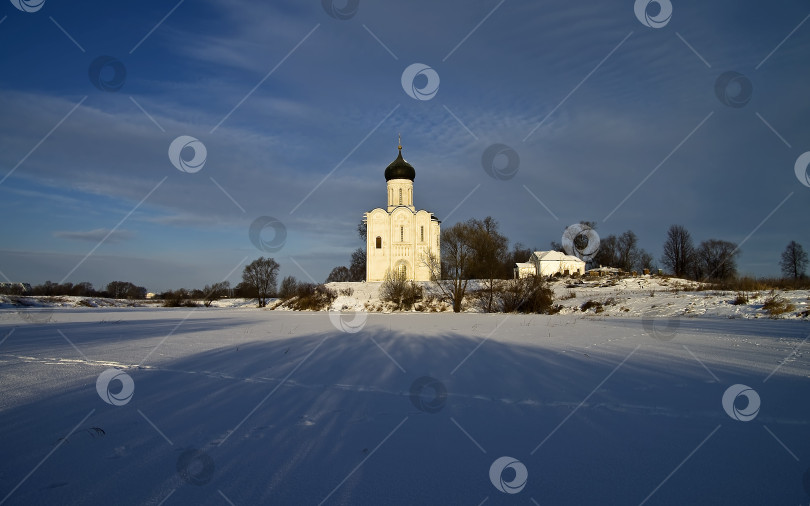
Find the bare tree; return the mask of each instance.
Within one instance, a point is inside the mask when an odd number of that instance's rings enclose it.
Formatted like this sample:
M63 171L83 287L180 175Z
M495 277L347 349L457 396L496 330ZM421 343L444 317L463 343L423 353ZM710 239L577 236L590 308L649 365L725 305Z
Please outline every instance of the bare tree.
M506 256L504 260L504 270L510 277L513 269L516 263L521 263L528 262L534 250L526 247L521 243L519 242L514 244L511 251Z
M695 253L695 263L698 268L695 274L700 274L695 278L725 280L735 277L737 272L736 257L739 252L736 244L728 241L713 239L709 239L701 243Z
M470 239L473 253L468 274L470 278L482 280L486 297L484 301L484 309L488 312L492 312L495 301L495 293L497 289L497 280L508 277L509 271L504 271L504 261L508 252L508 239L498 231L498 222L489 216L483 220L471 219L465 224L469 227Z
M366 273L366 253L364 248L358 248L352 253L350 262L349 271L350 272L349 281L358 282L365 281Z
M339 266L332 269L332 270L326 279L325 283L336 282L343 282L350 281L350 271L348 267L343 266Z
M593 258L591 263L594 265L610 267L619 267L619 242L615 235L610 235L600 239L600 247L596 254Z
M691 236L685 227L678 225L672 225L667 232L667 239L665 240L661 262L666 267L677 277L685 277L690 271L694 256L695 251Z
M251 287L255 292L257 296L259 307L265 307L268 299L275 291L277 277L280 266L273 258L268 258L260 257L249 264L245 267L242 274L242 278L245 284Z
M206 285L203 290L204 305L209 308L214 301L226 296L230 288L230 284L227 280L226 281L218 282L211 285Z
M469 223L457 223L451 227L441 232L441 263L434 252L428 252L421 261L429 270L431 279L439 289L444 297L452 303L454 312L460 312L463 299L467 289L469 277L469 273L473 259L474 251L472 241L472 231Z
M299 283L294 276L286 276L281 282L278 295L281 299L286 300L292 298L296 294L298 287Z
M642 248L638 253L636 261L636 266L637 270L642 271L646 269L653 271L655 268L655 263L653 255Z
M782 254L780 262L781 270L784 277L791 278L795 280L800 279L805 277L805 273L808 263L808 256L801 245L795 241L791 241Z
M633 270L637 262L638 256L638 239L635 233L629 230L619 236L617 240L618 264L617 266L623 270L628 272Z

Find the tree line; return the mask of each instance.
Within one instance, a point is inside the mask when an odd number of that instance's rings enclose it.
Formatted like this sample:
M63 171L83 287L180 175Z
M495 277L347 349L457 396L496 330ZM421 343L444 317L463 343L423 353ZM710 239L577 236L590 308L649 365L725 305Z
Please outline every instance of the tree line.
M689 231L683 225L672 225L668 230L663 247L662 262L674 276L703 281L726 281L738 277L737 258L741 249L733 242L716 239L708 239L695 246ZM801 245L792 240L782 253L779 263L782 275L785 279L796 280L806 279L806 271L808 263L808 256Z
M74 284L69 282L63 283L55 283L51 281L46 281L41 284L32 286L30 290L26 290L23 284L17 283L6 286L0 287L0 293L8 295L55 296L75 296L98 297L125 299L145 299L147 293L146 288L124 281L114 281L107 284L105 289L96 290L90 282L81 282Z

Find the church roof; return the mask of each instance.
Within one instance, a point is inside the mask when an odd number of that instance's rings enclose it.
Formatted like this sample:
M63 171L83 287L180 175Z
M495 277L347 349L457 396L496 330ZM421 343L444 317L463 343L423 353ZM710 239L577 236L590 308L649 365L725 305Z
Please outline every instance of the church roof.
M564 253L557 251L535 251L532 256L539 261L561 261L581 263L586 263L576 256L568 255Z
M386 181L394 179L408 179L412 181L415 179L415 168L403 159L401 151L401 147L400 146L398 156L394 161L389 164L385 171L385 177Z

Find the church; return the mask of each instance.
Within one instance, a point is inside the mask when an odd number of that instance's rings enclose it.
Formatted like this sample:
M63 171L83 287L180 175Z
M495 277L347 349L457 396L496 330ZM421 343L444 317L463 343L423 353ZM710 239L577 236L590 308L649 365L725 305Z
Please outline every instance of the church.
M400 143L398 157L385 168L385 178L387 182L387 209L376 208L364 214L364 222L367 226L366 265L366 282L383 281L387 272L396 272L413 281L430 281L430 270L426 262L428 254L432 253L438 260L440 256L440 221L430 212L423 210L416 210L414 206L413 184L415 177L415 168L402 157L402 147Z

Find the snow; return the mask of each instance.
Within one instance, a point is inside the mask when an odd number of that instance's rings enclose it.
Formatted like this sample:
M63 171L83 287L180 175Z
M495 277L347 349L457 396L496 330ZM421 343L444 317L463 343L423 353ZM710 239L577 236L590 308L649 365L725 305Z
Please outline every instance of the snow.
M570 287L570 281L558 281L554 283L555 301L566 307L565 313L577 312L587 300L605 301L612 298L615 302L604 306L604 311L601 316L636 318L647 316L660 317L684 317L707 316L750 319L771 317L762 308L763 301L770 295L770 291L746 292L750 301L746 304L736 305L732 303L738 292L713 290L684 291L684 288L694 289L698 284L692 281L678 279L644 276L639 277L609 278L594 281L584 278L583 284ZM794 290L792 291L777 291L778 295L793 303L796 310L777 317L784 319L807 319L807 315L799 314L807 310L810 299L810 290ZM559 300L572 293L577 296L571 299Z
M646 317L659 318L706 316L749 319L773 318L761 308L765 300L770 295L770 291L746 292L750 301L746 304L736 305L732 303L738 292L713 290L694 291L700 283L682 279L651 276L588 278L555 280L549 284L554 292L555 303L562 306L561 314L579 314L601 318L608 317L637 319ZM154 307L163 305L161 300L121 300L105 298L68 296L50 297L21 297L0 295L0 309L18 309L20 315L32 315L38 310L50 315L55 308ZM325 285L339 294L329 309L336 311L391 311L379 298L380 282L336 282ZM810 307L810 290L776 291L779 296L791 302L796 308L792 311L776 317L780 319L808 320ZM214 301L211 307L253 309L256 305L255 299L232 298ZM593 308L583 313L580 308L589 300L603 303L603 310L597 313ZM433 283L422 282L425 295L439 296L440 292ZM484 286L479 281L471 280L468 287L468 293ZM441 311L452 311L450 304L435 304L434 309ZM481 312L474 305L465 303L465 312ZM279 301L270 298L267 307L274 308ZM291 311L287 308L277 307L276 311ZM341 294L345 290L351 290L351 295Z
M342 333L335 324L337 313L259 310L242 301L225 301L213 308L114 307L53 307L46 322L22 317L25 310L6 304L0 311L0 449L0 504L482 504L793 504L810 503L801 480L810 463L810 356L807 352L810 323L806 317L767 318L755 301L744 307L727 303L734 295L709 292L669 292L657 281L630 278L610 287L553 285L558 296L574 290L562 315L528 315L428 313L361 314L358 327ZM723 393L736 383L750 386L761 398L761 408L752 421L734 420L723 407ZM490 465L505 455L526 466L526 486L514 495L499 491L490 479ZM132 378L135 392L123 405L107 404L97 390L97 379L108 368L118 368ZM376 299L376 288L370 284L336 300L332 308L359 307ZM413 396L410 388L424 377L446 389L446 400L428 388ZM589 299L617 299L601 313L577 309ZM658 310L655 326L677 320L673 335L652 331L647 319ZM797 304L807 301L807 293L785 292ZM516 473L508 468L500 477L508 482ZM115 381L105 393L120 395Z

